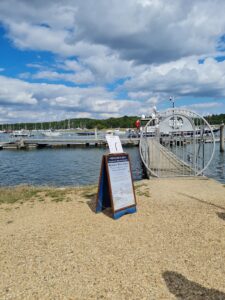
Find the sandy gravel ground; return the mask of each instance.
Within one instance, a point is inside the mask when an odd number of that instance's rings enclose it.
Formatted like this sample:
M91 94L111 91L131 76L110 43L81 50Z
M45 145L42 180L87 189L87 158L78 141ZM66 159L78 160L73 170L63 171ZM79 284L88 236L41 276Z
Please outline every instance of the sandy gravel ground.
M225 299L225 187L213 180L201 179L161 179L163 180L142 181L137 184L138 213L125 216L116 221L110 218L109 214L102 213L98 214L93 213L95 189L68 191L70 200L56 203L49 200L41 201L35 200L20 204L5 204L0 206L0 299Z

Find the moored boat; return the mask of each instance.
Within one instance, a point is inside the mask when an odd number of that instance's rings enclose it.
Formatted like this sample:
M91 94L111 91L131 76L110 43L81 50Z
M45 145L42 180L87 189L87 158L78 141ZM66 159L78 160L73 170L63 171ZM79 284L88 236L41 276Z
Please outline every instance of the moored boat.
M9 135L12 137L29 137L31 136L31 132L29 130L25 130L24 129L20 130L16 130L14 131Z
M46 131L42 131L42 135L49 137L57 137L61 135L61 133L56 131L50 130L44 130Z
M77 135L82 136L91 136L95 135L95 132L88 132L86 131L84 132L80 131L82 132L77 132Z

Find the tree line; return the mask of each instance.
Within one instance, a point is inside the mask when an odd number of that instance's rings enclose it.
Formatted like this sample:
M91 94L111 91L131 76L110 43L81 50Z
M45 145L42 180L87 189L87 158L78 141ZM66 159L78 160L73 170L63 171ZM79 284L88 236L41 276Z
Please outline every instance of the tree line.
M67 119L59 121L44 122L32 123L25 123L5 124L1 124L0 130L17 130L24 129L31 130L62 129L75 129L79 128L84 129L92 129L96 128L100 130L110 128L135 128L135 121L139 118L136 116L122 116L124 117L115 118L101 119L81 118Z
M217 125L223 123L225 123L225 114L213 115L215 114L208 116L205 117L205 118L209 123L209 124L213 125Z
M67 119L59 121L43 122L34 123L30 123L0 124L0 130L17 130L24 129L31 130L62 129L75 129L79 128L84 129L92 129L97 128L98 130L112 128L134 128L136 120L141 118L137 116L123 116L123 117L103 119L79 118ZM213 115L207 116L204 118L212 125L217 125L225 122L225 114L221 114L217 115Z

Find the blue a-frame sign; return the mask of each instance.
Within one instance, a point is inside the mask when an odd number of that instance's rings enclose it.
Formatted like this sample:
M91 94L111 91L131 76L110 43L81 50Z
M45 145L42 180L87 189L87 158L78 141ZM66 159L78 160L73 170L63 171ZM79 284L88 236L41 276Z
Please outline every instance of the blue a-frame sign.
M109 207L111 207L110 193L108 183L107 172L105 160L105 154L102 158L102 162L101 166L99 182L97 199L96 212L96 213L100 212L105 209Z
M115 220L126 214L136 213L136 200L131 172L130 164L129 155L125 153L120 154L113 154L103 155L99 180L97 200L96 207L96 213L100 212L109 207L112 209L113 217ZM114 167L121 166L123 167L124 162L129 165L127 176L130 176L132 192L133 204L126 206L122 206L117 209L114 202L115 201L112 187L113 181L112 183L113 178L110 178L110 172L109 168L114 164ZM126 183L121 182L122 186L126 186Z

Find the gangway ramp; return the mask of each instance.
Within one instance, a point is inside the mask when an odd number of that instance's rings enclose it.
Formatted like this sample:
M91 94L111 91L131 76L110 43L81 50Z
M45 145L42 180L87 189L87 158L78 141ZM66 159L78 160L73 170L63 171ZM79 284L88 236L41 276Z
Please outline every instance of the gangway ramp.
M191 176L195 175L195 170L190 166L186 163L177 157L174 153L163 146L157 140L153 138L148 138L145 145L143 145L143 154L147 159L145 160L148 165L149 172L148 176L161 177L166 177L187 176Z
M147 122L141 133L139 148L142 161L145 167L146 173L148 177L166 177L197 176L202 175L212 161L215 149L215 140L212 128L204 118L194 112L186 110L173 108L162 112L155 112Z

